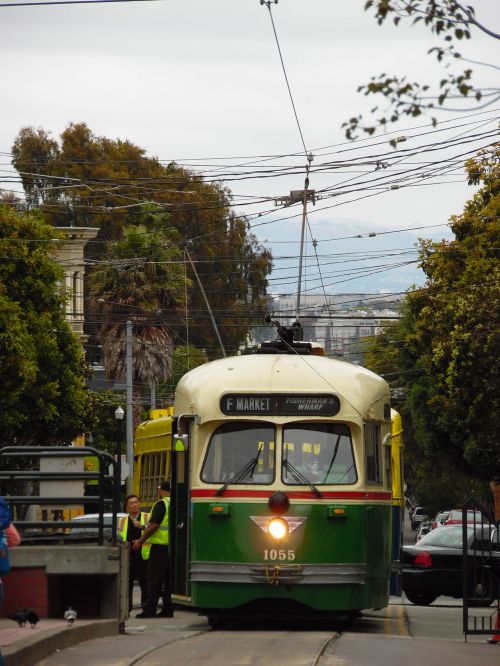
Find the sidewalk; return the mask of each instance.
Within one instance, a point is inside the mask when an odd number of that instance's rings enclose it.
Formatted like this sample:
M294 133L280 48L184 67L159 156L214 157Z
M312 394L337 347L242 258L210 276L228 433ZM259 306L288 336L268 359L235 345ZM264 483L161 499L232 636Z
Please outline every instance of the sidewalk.
M108 636L118 635L118 622L114 620L77 620L73 627L68 627L66 621L54 619L41 619L35 628L28 626L20 627L12 620L0 619L0 648L4 658L5 666L31 666L52 653L91 639Z

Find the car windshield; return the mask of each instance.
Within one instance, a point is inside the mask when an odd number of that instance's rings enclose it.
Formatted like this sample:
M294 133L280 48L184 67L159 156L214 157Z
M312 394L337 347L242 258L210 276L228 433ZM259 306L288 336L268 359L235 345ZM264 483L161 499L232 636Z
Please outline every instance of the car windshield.
M420 540L418 546L436 546L462 549L462 528L461 524L456 526L446 526L437 528L429 533ZM468 534L472 534L473 528L467 528Z
M283 428L282 460L293 466L283 465L283 481L290 485L304 485L302 481L293 474L294 468L310 483L317 485L339 485L356 483L357 475L349 429L345 426L340 424L318 424L309 423L288 425Z
M210 439L205 459L201 473L201 479L206 483L224 483L236 476L232 484L270 484L274 479L275 457L275 430L273 425L260 422L226 423L215 430ZM237 474L246 468L244 477ZM251 460L255 460L255 464L248 465Z

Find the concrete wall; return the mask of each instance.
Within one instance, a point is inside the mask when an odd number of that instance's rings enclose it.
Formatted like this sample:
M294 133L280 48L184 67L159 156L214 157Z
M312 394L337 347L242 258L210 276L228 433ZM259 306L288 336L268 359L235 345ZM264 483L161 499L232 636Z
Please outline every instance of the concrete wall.
M61 617L69 605L76 609L81 618L104 618L117 619L120 623L124 622L128 612L128 548L126 544L118 544L114 546L100 546L83 544L59 545L19 546L10 550L11 571L3 579L5 596L2 612L3 616L11 614L19 608L28 607L36 611L40 617Z

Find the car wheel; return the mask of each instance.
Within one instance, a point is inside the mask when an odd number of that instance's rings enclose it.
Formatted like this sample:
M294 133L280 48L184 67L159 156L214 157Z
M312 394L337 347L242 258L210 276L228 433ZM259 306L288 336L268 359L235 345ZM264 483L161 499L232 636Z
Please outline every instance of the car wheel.
M408 591L404 590L406 596L410 602L416 605L426 606L432 603L437 598L438 594L427 593L423 593L412 591Z
M494 599L488 586L478 581L475 586L471 582L470 597L467 604L471 607L489 607L493 603Z

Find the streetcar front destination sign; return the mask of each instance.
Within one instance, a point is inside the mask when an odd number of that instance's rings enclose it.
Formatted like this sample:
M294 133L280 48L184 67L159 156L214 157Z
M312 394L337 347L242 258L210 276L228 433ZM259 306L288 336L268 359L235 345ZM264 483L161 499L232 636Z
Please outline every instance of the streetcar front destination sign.
M340 400L335 394L291 394L269 393L254 394L238 393L223 395L220 400L220 410L226 415L263 415L286 416L334 416L340 409Z

